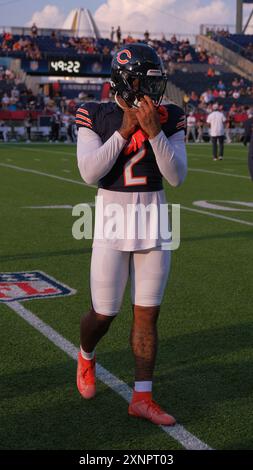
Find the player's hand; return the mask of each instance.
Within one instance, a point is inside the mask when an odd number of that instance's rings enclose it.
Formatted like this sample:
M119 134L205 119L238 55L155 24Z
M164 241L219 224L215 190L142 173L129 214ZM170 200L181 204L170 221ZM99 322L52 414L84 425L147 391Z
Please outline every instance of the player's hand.
M122 124L119 130L118 131L121 135L126 140L134 133L136 129L139 124L136 115L137 110L133 108L128 107L128 106L123 99L121 99L120 103L124 112Z
M153 138L160 133L161 127L159 115L157 110L155 107L151 98L146 95L141 101L140 106L137 111L136 114L139 124L143 131L147 134L149 139Z

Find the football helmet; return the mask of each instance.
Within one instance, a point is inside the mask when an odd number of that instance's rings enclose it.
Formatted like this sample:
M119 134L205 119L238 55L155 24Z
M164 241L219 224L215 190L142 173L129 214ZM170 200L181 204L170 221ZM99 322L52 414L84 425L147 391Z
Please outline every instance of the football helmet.
M137 107L140 100L144 95L148 95L158 107L160 104L166 87L167 79L162 61L154 49L147 44L137 43L126 44L117 51L114 56L112 61L111 82L112 90L121 97L122 97L129 107Z

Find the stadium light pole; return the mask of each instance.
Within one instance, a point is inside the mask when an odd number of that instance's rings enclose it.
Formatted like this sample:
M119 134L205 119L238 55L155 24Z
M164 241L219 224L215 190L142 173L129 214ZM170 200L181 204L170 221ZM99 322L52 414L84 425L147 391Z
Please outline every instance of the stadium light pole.
M243 29L243 8L244 4L253 4L253 0L237 0L236 17L236 33L238 34L245 33L247 28L248 27L253 16L253 8L246 23Z
M242 32L243 12L243 0L237 0L236 11L236 32L237 34L241 34Z
M253 16L253 8L252 10L246 24L245 25L242 32L245 33L246 33L247 28L249 25Z

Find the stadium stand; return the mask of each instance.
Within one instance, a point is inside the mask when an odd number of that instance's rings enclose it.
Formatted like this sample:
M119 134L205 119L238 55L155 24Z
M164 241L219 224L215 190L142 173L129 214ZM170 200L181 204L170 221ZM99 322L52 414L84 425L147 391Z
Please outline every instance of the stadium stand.
M233 34L227 33L225 36L216 32L211 34L211 38L234 52L243 56L248 60L253 61L253 35L237 34Z
M234 103L239 106L253 105L253 90L252 83L228 71L221 73L215 73L214 70L209 68L207 72L200 72L177 70L170 76L170 80L177 86L186 92L189 97L189 104L191 104L193 108L198 107L202 104L202 110L208 104L215 101L222 105L225 111L229 111L230 108Z
M227 116L229 125L237 141L241 136L244 122L253 111L253 91L252 82L232 72L230 68L222 63L222 59L213 53L208 52L202 45L193 46L188 39L178 40L175 34L169 39L151 39L148 30L144 34L144 40L139 40L129 35L121 40L118 36L116 41L106 38L71 37L62 35L58 31L51 30L50 34L40 34L35 25L30 35L14 35L9 32L4 32L0 37L0 58L17 59L17 58L40 62L51 57L65 59L85 58L104 57L111 57L118 49L120 41L126 44L130 42L145 42L154 47L162 58L169 76L169 83L167 91L167 98L177 98L177 103L185 107L186 113L193 112L200 126L205 127L206 117L212 109L212 104L216 101ZM80 103L86 100L94 100L109 99L109 84L104 82L82 83L56 80L52 83L43 84L32 90L28 85L24 75L20 75L3 66L0 69L0 137L7 139L11 136L15 138L26 138L25 124L30 118L32 125L32 130L31 134L33 138L50 137L50 119L60 114L63 128L70 121ZM239 35L231 35L226 30L216 31L207 31L207 35L213 39L221 41L231 41L231 36L235 39L235 48L245 46L245 54L249 54L252 48L252 38ZM5 132L3 135L3 123L5 123ZM66 133L61 138L68 138ZM203 132L207 140L208 134ZM41 127L45 128L42 133Z
M13 35L10 33L3 33L0 37L0 55L4 56L20 58L29 58L37 60L44 58L60 56L61 57L77 57L81 54L92 54L113 55L119 46L119 42L114 42L108 39L83 38L60 36L53 31L51 36L31 36ZM179 41L174 34L168 41L164 38L161 40L151 40L146 32L146 42L156 49L165 61L193 63L208 63L208 56L205 50L196 50L190 43L188 39ZM123 39L123 43L136 42L145 42L133 38L131 35Z

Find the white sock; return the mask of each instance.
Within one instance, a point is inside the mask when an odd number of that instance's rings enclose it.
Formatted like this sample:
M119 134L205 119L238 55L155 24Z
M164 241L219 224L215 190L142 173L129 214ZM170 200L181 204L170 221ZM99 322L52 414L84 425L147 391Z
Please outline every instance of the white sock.
M80 351L83 358L87 360L91 360L93 359L95 354L95 350L89 353L84 351L80 345Z
M134 390L137 392L152 392L152 381L135 381Z

